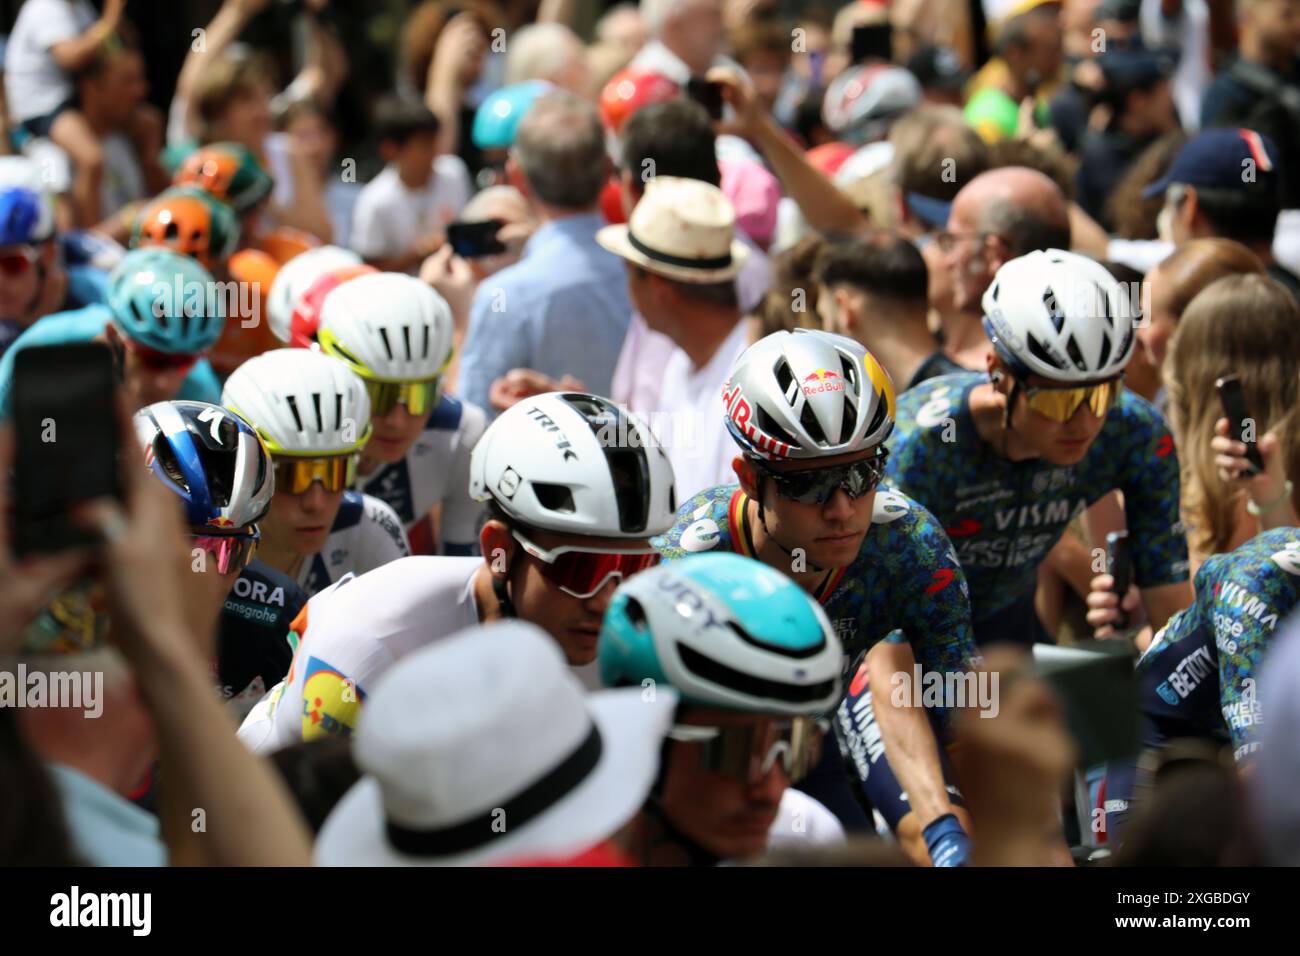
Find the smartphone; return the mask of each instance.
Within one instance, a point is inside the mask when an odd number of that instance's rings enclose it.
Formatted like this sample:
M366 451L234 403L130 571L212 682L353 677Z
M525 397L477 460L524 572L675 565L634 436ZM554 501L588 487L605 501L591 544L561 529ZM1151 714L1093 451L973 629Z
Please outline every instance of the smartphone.
M483 221L466 222L460 221L450 223L446 230L447 239L455 253L463 258L475 258L507 252L507 246L497 239L497 233L506 224L497 218Z
M1216 386L1224 412L1230 424L1230 433L1236 440L1245 443L1247 458L1253 468L1252 474L1262 473L1264 466L1256 444L1256 437L1253 427L1250 431L1251 436L1249 440L1245 437L1247 430L1246 422L1251 418L1247 409L1239 377L1235 374L1228 374L1216 380Z
M71 522L69 512L73 503L103 496L122 497L118 463L118 427L114 410L116 379L113 358L107 346L92 342L27 348L15 355L12 383L12 406L15 435L13 545L15 553L52 552L98 542L95 534Z
M851 55L853 64L860 64L870 60L892 62L893 57L892 46L892 26L888 24L859 25L853 28L851 44Z
M1060 700L1067 726L1079 749L1079 766L1087 766L1129 756L1139 749L1139 710L1132 649L1125 641L1087 641L1068 647L1039 644L1033 647L1035 673L1051 686Z
M1132 581L1132 564L1129 550L1128 531L1109 532L1106 539L1107 549L1106 564L1107 572L1114 579L1113 590L1122 600L1127 593ZM1114 626L1117 631L1125 630L1128 626L1128 615L1121 607L1118 619Z
M724 101L721 83L692 78L686 84L686 93L689 98L701 104L712 119L719 122L722 118Z

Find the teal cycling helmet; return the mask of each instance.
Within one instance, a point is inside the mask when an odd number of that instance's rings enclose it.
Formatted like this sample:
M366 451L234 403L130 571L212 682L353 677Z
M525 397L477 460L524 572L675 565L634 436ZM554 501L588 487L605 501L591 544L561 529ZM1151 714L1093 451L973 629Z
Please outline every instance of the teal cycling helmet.
M108 276L107 303L119 332L144 346L159 352L198 354L210 349L221 335L225 318L225 304L211 274L193 258L166 249L150 247L129 251Z
M815 716L831 711L839 703L843 648L823 610L794 582L774 569L747 557L729 553L700 555L656 566L627 580L615 593L603 622L597 657L605 686L638 685L647 679L675 688L684 704L749 712Z
M551 83L541 80L531 80L502 88L489 95L478 108L474 118L471 135L474 145L481 149L493 149L506 148L513 145L519 125L523 117L538 98L553 88Z

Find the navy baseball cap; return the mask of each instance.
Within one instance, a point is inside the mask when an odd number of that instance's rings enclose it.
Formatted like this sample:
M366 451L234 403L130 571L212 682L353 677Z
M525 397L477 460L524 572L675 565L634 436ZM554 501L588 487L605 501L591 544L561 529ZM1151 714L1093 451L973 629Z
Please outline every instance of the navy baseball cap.
M1275 181L1279 154L1274 143L1270 138L1250 129L1225 127L1204 131L1183 145L1166 175L1145 189L1142 194L1145 200L1162 195L1171 184L1179 183L1196 187L1219 189L1242 189L1253 184L1242 175L1250 167L1247 160L1253 163L1254 184L1270 187Z
M911 212L927 225L933 228L944 228L947 223L952 203L947 201L927 196L914 192L907 192L906 197L906 203Z

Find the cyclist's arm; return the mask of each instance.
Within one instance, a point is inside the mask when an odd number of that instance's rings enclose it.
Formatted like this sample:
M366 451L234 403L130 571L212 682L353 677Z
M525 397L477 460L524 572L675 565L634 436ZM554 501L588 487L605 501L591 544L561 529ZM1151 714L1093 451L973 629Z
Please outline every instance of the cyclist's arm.
M907 794L909 803L922 829L940 816L953 812L945 785L934 731L924 708L915 699L917 688L913 692L914 705L895 704L893 691L899 685L894 675L900 675L911 683L916 660L907 642L878 641L869 651L866 658L875 705L874 709L890 767Z

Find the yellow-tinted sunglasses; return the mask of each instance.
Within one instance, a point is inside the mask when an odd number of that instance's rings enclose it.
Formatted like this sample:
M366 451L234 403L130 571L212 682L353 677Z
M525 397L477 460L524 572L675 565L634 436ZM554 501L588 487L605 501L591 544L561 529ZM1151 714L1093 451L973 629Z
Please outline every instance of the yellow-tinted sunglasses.
M355 480L358 456L354 454L314 458L303 458L279 456L274 459L276 491L295 495L305 493L315 481L320 481L326 493L349 489Z
M416 382L390 383L366 380L366 387L370 400L372 417L381 417L387 414L397 405L403 405L411 416L427 415L437 405L440 396L441 376L431 380Z
M1103 418L1118 400L1123 388L1122 379L1116 378L1100 383L1083 387L1049 388L1023 387L1021 391L1029 408L1049 419L1059 423L1068 422L1085 402L1096 417Z

